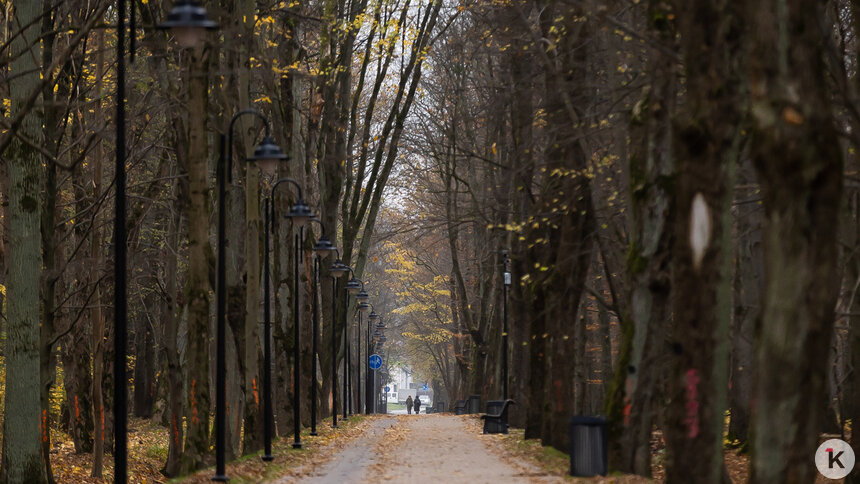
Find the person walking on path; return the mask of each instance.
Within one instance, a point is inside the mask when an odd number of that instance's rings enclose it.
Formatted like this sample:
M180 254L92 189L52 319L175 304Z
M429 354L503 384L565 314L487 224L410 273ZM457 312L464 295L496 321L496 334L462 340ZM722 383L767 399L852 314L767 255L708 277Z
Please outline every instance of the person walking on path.
M420 411L421 401L419 396L416 396L416 397L414 401L414 408L416 415L420 413Z
M405 403L408 414L411 414L412 412L413 401L411 396L410 394L407 398Z

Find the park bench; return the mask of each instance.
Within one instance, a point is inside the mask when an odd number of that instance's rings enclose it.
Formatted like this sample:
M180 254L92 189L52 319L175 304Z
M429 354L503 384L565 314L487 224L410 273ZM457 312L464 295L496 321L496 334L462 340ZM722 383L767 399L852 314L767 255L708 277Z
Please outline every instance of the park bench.
M515 400L509 399L505 400L498 413L491 414L489 413L485 414L480 417L484 421L483 432L484 434L493 433L508 433L507 418L508 407L512 404L516 404Z

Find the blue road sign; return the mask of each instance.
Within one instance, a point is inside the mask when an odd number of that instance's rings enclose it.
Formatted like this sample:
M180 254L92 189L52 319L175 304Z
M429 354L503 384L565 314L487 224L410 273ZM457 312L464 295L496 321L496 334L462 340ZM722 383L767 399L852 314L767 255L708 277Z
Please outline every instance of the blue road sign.
M369 365L372 370L378 370L382 365L382 358L380 355L376 354L372 354L369 358Z
M426 382L423 386L423 390L426 390L424 391L428 390L428 385Z
M391 387L387 386L383 388L385 389L384 390L386 393L390 392L390 388Z

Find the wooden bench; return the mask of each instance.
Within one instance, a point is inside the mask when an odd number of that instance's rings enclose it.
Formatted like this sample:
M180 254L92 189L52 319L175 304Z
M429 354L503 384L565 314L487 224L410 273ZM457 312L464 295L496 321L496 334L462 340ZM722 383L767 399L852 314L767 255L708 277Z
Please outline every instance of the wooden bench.
M511 399L506 399L501 409L498 414L484 414L479 417L484 421L483 432L484 434L491 433L501 433L508 434L507 421L507 414L509 406L517 403Z

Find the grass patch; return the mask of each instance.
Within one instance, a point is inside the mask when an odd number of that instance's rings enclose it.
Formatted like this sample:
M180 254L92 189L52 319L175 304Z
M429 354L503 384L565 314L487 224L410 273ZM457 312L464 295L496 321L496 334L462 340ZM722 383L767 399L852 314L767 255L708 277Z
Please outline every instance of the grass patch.
M168 446L156 445L145 448L145 452L146 457L152 459L160 461L166 461L168 454Z

